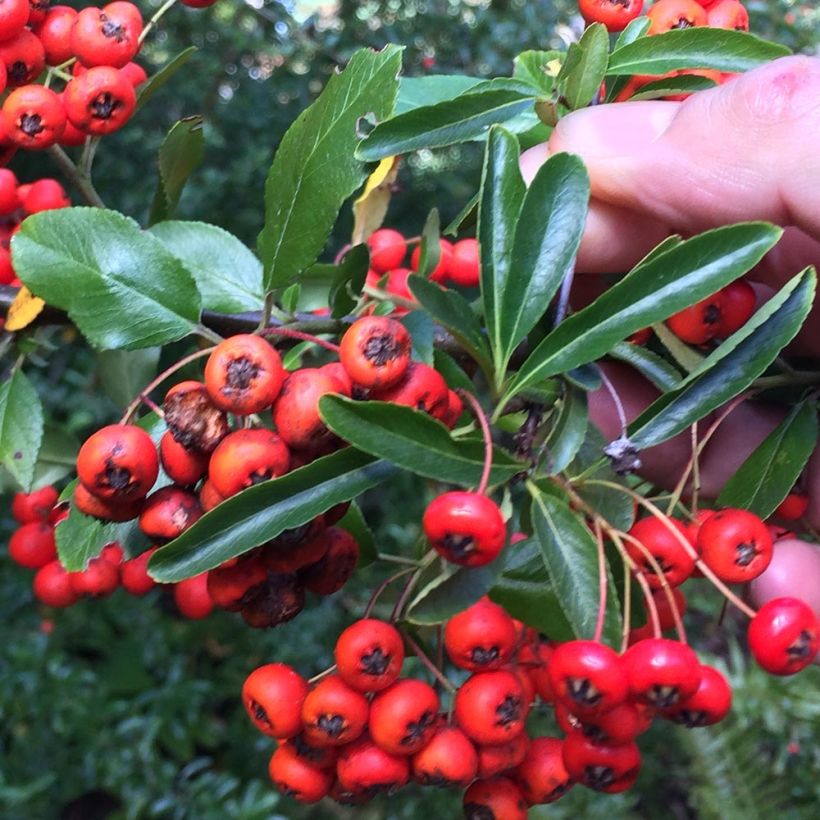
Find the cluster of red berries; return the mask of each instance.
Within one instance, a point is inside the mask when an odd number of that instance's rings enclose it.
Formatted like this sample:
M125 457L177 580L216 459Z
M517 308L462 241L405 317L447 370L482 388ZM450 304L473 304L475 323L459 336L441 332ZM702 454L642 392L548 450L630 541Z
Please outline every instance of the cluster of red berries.
M55 179L47 178L40 179L32 183L20 184L14 173L7 168L0 168L0 285L20 286L21 283L13 269L9 247L11 238L16 232L24 218L37 212L71 206L71 202L63 187Z
M105 546L98 557L92 559L84 570L79 572L67 572L58 560L54 533L56 526L68 516L67 505L58 503L58 493L54 487L47 486L30 493L16 493L12 503L12 514L19 525L10 538L8 548L10 557L19 565L36 571L33 581L33 594L45 605L57 608L71 607L84 597L101 598L109 596L120 586L134 596L144 596L156 585L147 572L147 563L154 550L148 550L127 561L123 549L115 542ZM173 584L173 598L180 613L187 618L198 619L207 616L214 607L207 590L206 577L202 575Z
M374 232L367 241L370 252L370 267L366 281L367 287L380 288L389 294L411 302L415 300L407 285L408 276L419 270L421 258L421 247L418 243L411 254L409 268L404 265L410 242L399 231L384 227ZM480 278L478 241L470 237L452 243L442 237L439 241L439 259L428 278L442 285L452 284L464 287L478 287ZM398 307L395 312L399 315L407 312L407 308Z
M87 137L109 134L121 128L133 114L137 104L136 88L148 78L144 69L133 61L141 47L144 27L141 13L134 3L118 0L101 7L87 7L79 10L63 5L49 7L49 0L4 0L0 9L0 93L7 88L13 89L3 102L0 120L0 164L6 164L18 147L37 151L54 145L75 146L82 144ZM216 0L180 0L185 6L200 7L211 5ZM56 81L64 87L58 92L51 85ZM47 68L44 83L36 82Z

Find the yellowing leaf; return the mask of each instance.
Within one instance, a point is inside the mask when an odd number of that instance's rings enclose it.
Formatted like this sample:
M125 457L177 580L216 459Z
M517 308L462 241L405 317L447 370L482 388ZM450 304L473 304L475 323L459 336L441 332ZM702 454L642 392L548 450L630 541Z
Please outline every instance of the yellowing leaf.
M359 244L365 241L382 223L387 212L392 191L391 190L397 176L400 160L396 157L388 157L381 160L375 170L368 179L360 196L353 203L354 219L354 226L352 234L352 244Z
M560 71L561 67L561 61L556 59L549 62L546 67L547 73L551 76L556 77Z
M19 331L28 326L43 310L45 303L41 298L33 296L24 285L19 291L8 311L5 329L9 331Z

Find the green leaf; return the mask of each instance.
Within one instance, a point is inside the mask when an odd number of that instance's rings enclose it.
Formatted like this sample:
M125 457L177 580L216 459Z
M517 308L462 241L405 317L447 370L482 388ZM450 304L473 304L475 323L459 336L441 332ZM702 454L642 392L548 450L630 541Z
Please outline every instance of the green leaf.
M160 240L170 253L180 260L193 275L202 300L202 309L229 314L260 310L264 302L262 282L262 265L255 255L240 240L220 227L200 222L184 221L165 221L153 226L149 231Z
M416 625L433 625L442 623L471 605L488 592L499 578L502 563L500 559L480 568L449 567L423 588L419 592L410 604L404 619Z
M289 128L279 146L267 177L265 192L265 223L259 238L259 252L265 269L264 284L265 290L286 286L316 261L325 244L343 203L365 181L367 174L364 164L353 155L360 138L356 130L359 120L370 113L381 121L392 112L398 88L397 78L401 61L401 48L388 46L379 52L363 49L354 54L344 71L331 77L321 95Z
M675 361L686 373L690 373L699 367L706 357L684 342L669 329L665 323L657 322L652 325L653 332L665 349Z
M364 286L369 264L369 250L366 244L352 246L337 267L330 289L328 299L332 318L340 318L351 313L358 303L361 292Z
M440 481L467 486L478 484L483 467L484 445L478 440L454 440L445 426L426 414L405 406L373 401L362 402L349 400L339 396L328 395L320 398L320 411L322 418L331 430L358 449L387 460L415 474ZM491 483L504 482L522 470L525 466L497 448L494 454Z
M533 95L523 96L521 91L501 88L467 93L453 100L434 104L399 115L378 125L359 146L356 156L367 161L374 161L398 154L404 154L423 149L436 148L471 140L484 134L490 126L507 121L533 107Z
M436 329L433 319L428 312L421 310L414 310L399 318L400 323L404 325L410 334L412 341L412 359L432 366L434 359L434 344Z
M419 264L417 273L427 279L439 263L441 253L440 246L440 219L438 210L434 207L428 215L422 230L421 238Z
M140 88L137 97L137 110L140 110L157 91L162 87L180 70L197 51L196 47L192 46L187 48L177 55L158 71L147 80Z
M588 425L588 412L586 394L579 389L567 384L556 418L544 444L547 454L548 474L552 475L562 472L574 459L586 436Z
M54 484L74 472L77 453L81 444L75 436L61 427L45 425L41 445L39 449L32 488L37 489Z
M34 476L35 467L43 436L43 411L39 396L25 375L19 367L13 369L10 375L0 386L0 462L9 472L25 492L30 491Z
M630 100L646 100L657 99L682 93L692 93L714 87L716 83L710 78L697 75L681 75L683 76L665 78L646 84L629 97Z
M511 266L515 229L526 191L519 167L519 148L515 137L503 128L495 127L490 132L485 154L480 193L478 234L480 249L481 277L481 290L485 320L492 349L498 351L504 349L503 314L504 288L512 277ZM502 374L495 374L500 382Z
M377 560L378 552L373 534L368 525L359 507L355 502L351 502L350 506L343 517L335 525L348 531L356 540L359 547L358 569L369 565Z
M202 130L203 119L201 115L195 115L181 120L174 124L160 146L158 158L159 181L149 217L149 225L168 219L174 214L185 185L190 175L202 162L204 155L204 138Z
M280 300L283 310L289 313L293 313L297 310L302 291L301 283L294 283L286 288L282 293Z
M178 538L163 547L152 556L149 566L151 576L162 582L175 582L207 571L276 537L285 530L301 526L337 504L350 500L394 475L396 471L394 467L350 448L319 459L282 477L253 486L228 499L206 514Z
M14 268L31 291L51 305L65 310L80 330L95 347L105 349L150 347L177 340L192 332L199 317L200 301L192 275L153 234L141 230L136 222L115 212L97 208L67 208L38 213L26 219L12 242Z
M711 68L726 72L744 72L782 56L788 55L791 51L785 46L762 40L746 32L704 27L694 27L680 30L674 30L649 37L644 37L614 50L610 57L607 75L662 75L677 69L694 68Z
M476 192L470 199L452 221L446 227L442 233L445 235L455 237L461 228L466 225L473 225L477 219L479 196Z
M137 350L111 350L99 352L97 358L97 368L102 388L120 409L124 409L143 389L156 373L161 351L160 347L150 347Z
M641 345L632 344L627 342L618 342L612 349L609 354L612 358L629 364L660 389L665 391L673 388L681 381L681 375L679 371L663 358Z
M71 572L83 571L90 560L98 555L104 545L112 540L111 534L114 525L83 514L72 504L68 517L58 524L55 530L55 535L58 557L64 568Z
M564 612L576 635L590 638L594 632L599 602L599 574L596 542L589 529L569 507L566 501L535 490L531 513L542 556L554 589ZM603 635L603 640L615 648L620 645L620 616L611 575L607 569L609 589Z
M402 114L417 108L425 107L439 102L454 99L483 81L479 78L470 77L461 75L429 75L422 77L401 77L395 108L395 115Z
M716 503L722 507L738 507L749 510L764 519L770 516L791 490L816 446L818 435L817 407L813 403L801 402L791 409L788 415L767 437L746 460L723 487Z
M475 386L468 376L454 358L442 350L434 349L434 365L436 369L445 380L449 388L454 389L459 388L475 394Z
M564 59L565 54L559 51L549 51L529 50L520 54L515 58L513 76L527 82L539 91L543 97L551 96L555 83L555 74L551 72L550 64Z
M586 28L579 42L570 44L566 60L556 81L558 92L572 109L584 107L596 96L605 76L609 57L609 37L605 26L599 23L593 23Z
M645 16L639 16L631 21L623 31L619 34L615 43L615 50L619 49L633 42L646 35L651 25L651 20Z
M601 358L616 344L642 328L667 317L715 292L753 267L780 238L782 230L766 223L744 223L716 229L684 241L636 268L587 307L567 318L542 341L526 360L507 391L507 400L531 383Z
M675 389L664 394L645 410L629 427L629 435L635 445L642 449L666 441L747 388L776 358L779 353L797 334L811 307L816 285L816 276L810 268L791 280L749 320L746 325L718 348Z
M419 276L414 275L409 277L408 284L411 293L436 321L448 330L468 353L485 367L490 369L490 353L479 323L469 304L463 296L455 290L445 289L436 284Z
M589 180L584 164L578 156L560 153L550 157L539 169L526 193L515 228L511 260L505 281L497 283L500 297L499 314L496 318L497 335L494 350L497 370L503 373L514 350L543 316L561 283L572 268L584 227L589 197Z

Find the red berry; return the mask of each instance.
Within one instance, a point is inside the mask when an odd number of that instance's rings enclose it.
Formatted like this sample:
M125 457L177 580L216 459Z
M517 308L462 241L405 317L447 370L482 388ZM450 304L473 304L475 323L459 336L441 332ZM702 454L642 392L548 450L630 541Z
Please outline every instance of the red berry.
M44 178L38 180L26 187L25 193L21 193L21 200L23 209L28 215L48 210L70 207L71 201L62 185L56 179Z
M14 495L11 507L12 515L18 523L23 524L48 520L58 499L57 489L49 485L28 493L19 492Z
M279 746L272 756L269 763L269 776L279 791L304 804L314 804L327 795L333 783L333 773L311 765L303 760L289 744Z
M355 571L359 557L359 546L356 540L347 530L337 527L328 527L323 536L329 545L323 557L313 564L305 568L300 574L301 579L307 589L315 594L323 596L330 595L340 590Z
M117 542L112 542L105 545L100 553L100 557L113 565L119 570L123 563L125 556L122 546Z
M278 435L269 430L261 429L243 429L231 433L222 440L211 456L209 467L209 478L220 495L227 498L253 485L284 474L289 469L290 453Z
M45 51L39 38L33 33L26 29L22 29L14 36L0 42L0 61L5 65L8 87L16 88L34 82L41 73L45 67ZM45 86L38 86L44 90Z
M718 337L723 338L728 337L741 328L747 322L754 312L756 307L756 295L754 289L747 281L740 279L729 284L720 291L722 303L722 313L717 332Z
M20 201L18 191L18 181L13 171L4 168L0 170L0 216L5 217L11 214L20 207Z
M634 699L660 709L670 708L692 696L700 685L701 667L694 651L687 645L678 641L661 638L652 638L635 643L623 656L623 662L628 675L631 694Z
M814 612L804 601L790 597L783 597L770 600L762 606L749 624L748 633L749 647L758 665L766 671L775 675L790 675L800 671L812 662L820 649L820 625Z
M651 23L648 34L653 35L676 29L707 25L707 16L702 7L694 0L657 0L649 10L647 14Z
M366 240L370 250L370 267L379 274L383 274L401 266L405 256L407 247L404 236L399 232L392 229L384 228L376 231Z
M708 27L744 31L749 32L749 15L745 7L737 0L721 0L708 6L707 15Z
M495 745L481 745L477 746L478 756L478 777L482 779L489 778L507 771L515 767L523 761L531 741L525 730L507 743Z
M129 62L120 69L120 73L128 80L135 89L148 79L148 75L144 68L137 63L133 62Z
M451 264L453 253L453 246L447 239L439 238L439 259L435 267L429 275L429 279L440 283L446 281L449 277ZM418 245L414 250L411 256L411 267L413 271L418 271L421 259L421 245Z
M250 590L265 582L267 578L267 571L258 553L253 553L242 557L234 563L225 564L208 572L207 586L209 595L215 606L231 611L238 611L242 609L243 600Z
M241 698L247 713L255 727L265 735L280 738L293 738L302 731L301 709L309 690L307 682L290 666L280 663L273 663L256 668L243 683Z
M164 399L163 408L166 423L175 441L190 451L209 455L230 431L226 413L214 405L204 384L196 381L186 380L169 389Z
M638 521L629 532L630 536L640 542L653 558L670 586L678 586L690 577L695 566L695 560L676 535L662 519L653 516ZM653 565L640 548L630 539L626 544L628 553L644 574L651 588L656 589L662 587L662 580L657 574ZM688 545L687 529L682 523L674 519L666 519Z
M148 573L148 562L157 548L155 547L144 551L139 555L123 563L120 572L120 579L122 587L131 594L137 596L144 596L155 586L155 582Z
M89 492L82 484L78 483L75 487L73 497L74 506L82 513L109 522L120 522L132 520L138 516L142 508L144 499L125 500L117 499L105 500Z
M315 521L316 527L309 525L305 528L298 528L295 540L283 539L284 533L266 545L263 550L263 559L267 568L273 572L282 573L292 573L315 563L322 559L328 551L331 544L331 538L327 536L327 532L320 518Z
M453 246L449 269L449 279L456 284L465 287L478 287L480 279L479 245L476 239L469 238L456 242Z
M44 18L35 31L43 46L47 65L55 66L65 62L74 56L71 46L71 30L77 16L77 11L69 6L59 5L50 8L46 13Z
M360 693L351 688L336 674L322 680L309 692L302 706L302 717L305 739L319 746L341 746L351 742L360 736L368 724L369 706L367 699Z
M608 793L616 793L626 791L634 784L640 769L640 755L637 745L633 742L615 745L596 744L578 730L567 735L563 742L562 754L565 766L572 779L591 789Z
M337 641L335 649L335 658L338 674L345 683L360 692L376 692L385 689L394 683L400 675L404 657L403 639L397 629L386 622L371 618L357 621L342 632Z
M340 344L340 361L354 383L367 388L384 389L400 381L406 372L410 363L411 343L410 334L402 324L395 320L387 317L368 316L356 320L345 333Z
M80 10L72 27L70 40L72 50L84 67L105 66L121 68L134 58L140 48L139 37L142 31L142 18L138 8L130 2L113 2L101 8L88 7Z
M65 571L59 561L54 560L38 570L34 577L33 590L36 597L43 603L49 606L62 608L72 606L79 598L71 583L71 574Z
M317 369L305 368L293 372L286 378L273 408L273 418L275 426L280 436L289 447L300 449L317 449L333 439L333 434L328 430L319 414L319 401L322 396L341 392L343 385L334 377Z
M526 820L528 813L527 803L519 786L511 779L507 777L496 777L486 780L476 780L465 792L463 800L464 817L469 820Z
M788 521L792 521L797 520L803 517L807 511L809 506L809 499L807 495L796 492L790 492L775 510L774 515Z
M721 721L730 711L732 700L732 690L726 678L717 670L707 665L701 665L701 681L695 693L672 708L663 712L664 717L690 728L712 725Z
M49 522L35 521L30 523L22 525L12 533L8 545L9 556L19 565L30 569L38 569L55 560L57 556L55 543L54 528Z
M727 583L741 583L750 581L758 576L768 567L773 555L773 542L767 527L762 520L752 513L742 510L729 508L716 513L703 523L698 533L698 549L703 560L715 574Z
M597 743L617 744L631 741L648 729L651 723L635 704L627 701L602 714L596 715L588 715L581 720L571 713L564 704L558 703L555 707L557 723L567 732L579 729L588 737Z
M667 320L668 328L680 339L691 344L701 345L707 343L719 334L723 311L723 294L719 292L671 316Z
M90 69L68 83L63 94L63 102L68 120L78 129L84 133L97 136L112 133L123 127L131 117L136 107L136 94L130 80L116 68L108 66L97 66Z
M2 113L8 137L15 145L32 150L41 150L49 147L58 141L66 125L66 115L60 98L55 92L40 85L24 85L11 92L2 105Z
M13 38L22 31L29 20L30 12L29 0L3 0L0 4L0 41L5 41Z
M412 755L421 749L429 742L436 730L439 699L434 689L425 682L414 679L401 679L376 695L371 703L370 722L369 730L373 741L381 748L393 755Z
M147 497L139 517L139 525L142 532L151 540L162 542L174 539L188 528L201 517L202 511L198 498L194 493L172 485L161 488Z
M523 731L528 710L522 685L517 676L508 669L474 673L457 691L454 702L454 713L459 725L472 740L479 744L503 744L513 739Z
M208 455L194 450L188 449L176 441L170 431L166 431L160 440L159 453L162 466L168 476L176 483L182 486L189 486L195 484L204 476L207 471L209 459Z
M419 362L411 362L404 376L400 381L388 388L374 390L369 397L373 399L411 407L439 418L443 418L449 410L449 390L443 377L432 367Z
M465 788L475 779L478 767L478 757L475 746L459 728L443 725L437 731L425 747L414 755L411 762L414 779L423 785L429 786Z
M572 780L564 765L562 753L563 744L560 739L549 737L534 738L523 761L515 768L515 778L529 805L545 804L554 802L564 795L571 788Z
M518 669L525 673L536 693L545 703L553 702L555 697L549 675L549 666L554 650L553 645L545 639L537 637L526 643L520 648L517 661Z
M454 563L472 567L488 564L498 556L504 546L506 538L506 525L498 505L485 495L473 492L453 491L439 496L428 505L423 517L424 532L431 544L445 559Z
M192 620L199 620L208 616L213 611L213 604L207 590L207 572L202 574L186 579L175 584L173 588L174 600L181 615Z
M476 671L497 669L505 665L513 655L516 647L516 633L512 619L503 608L483 598L449 620L446 625L444 635L445 648L452 663L461 668Z
M94 597L106 597L115 591L119 583L119 569L101 556L90 560L86 569L80 572L70 573L70 579L73 590L78 596L87 595Z
M341 748L337 765L337 774L341 787L354 796L361 795L372 796L380 792L397 790L407 783L409 776L409 757L390 754L378 746L365 734L357 740Z

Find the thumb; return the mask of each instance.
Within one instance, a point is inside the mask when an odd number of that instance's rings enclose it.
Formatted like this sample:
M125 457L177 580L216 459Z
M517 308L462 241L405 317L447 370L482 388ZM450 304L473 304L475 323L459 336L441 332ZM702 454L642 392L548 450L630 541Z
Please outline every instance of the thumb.
M603 204L646 215L676 231L691 233L728 223L761 218L782 225L793 225L820 239L820 166L815 159L820 131L820 58L788 57L773 62L707 91L695 94L682 103L658 102L623 103L583 109L560 120L549 143L549 152L568 151L581 155L591 175L593 197Z

